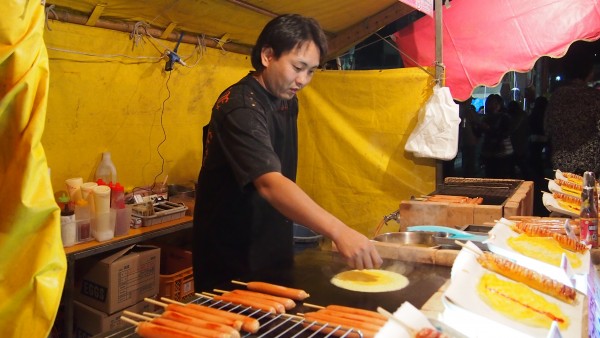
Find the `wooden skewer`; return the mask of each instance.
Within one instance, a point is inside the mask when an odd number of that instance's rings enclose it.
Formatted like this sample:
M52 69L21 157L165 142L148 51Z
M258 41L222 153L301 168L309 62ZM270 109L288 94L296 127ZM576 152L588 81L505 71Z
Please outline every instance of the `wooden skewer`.
M303 303L303 307L304 306L312 308L320 309L324 309L325 307L313 304L307 303Z
M132 311L125 310L123 313L128 316L147 321L151 320L152 318L150 317L135 313L136 312L130 312Z
M144 298L144 301L149 302L149 303L163 307L163 308L168 306L168 304L161 302L158 301L154 299L150 298Z
M120 319L131 324L136 326L139 325L139 322L135 321L134 320L127 317L121 316L120 315Z
M213 291L219 293L223 294L225 293L232 292L230 291L222 290L218 289L213 289Z
M186 305L185 303L179 302L175 300L164 297L161 297L161 300L167 303L182 305Z
M160 317L161 315L161 314L149 312L143 312L143 315L150 317Z
M247 286L247 283L239 281L233 280L231 280L231 283L242 285Z
M398 324L406 330L407 330L410 336L413 336L418 332L412 328L408 326L403 322L392 314L386 310L378 306L377 311L377 312L383 315L387 318L393 321Z
M197 297L198 296L213 297L217 295L215 294L206 292L202 292L201 294L196 293Z

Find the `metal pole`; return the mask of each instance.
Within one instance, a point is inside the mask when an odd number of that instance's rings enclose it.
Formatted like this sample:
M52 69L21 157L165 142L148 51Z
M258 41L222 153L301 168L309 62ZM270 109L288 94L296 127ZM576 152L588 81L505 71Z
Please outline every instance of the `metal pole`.
M436 55L435 66L436 86L443 86L443 77L444 73L443 64L443 37L442 16L443 0L435 0L435 39L436 47L435 45ZM436 187L439 189L443 184L444 172L443 165L442 161L437 160L436 163Z

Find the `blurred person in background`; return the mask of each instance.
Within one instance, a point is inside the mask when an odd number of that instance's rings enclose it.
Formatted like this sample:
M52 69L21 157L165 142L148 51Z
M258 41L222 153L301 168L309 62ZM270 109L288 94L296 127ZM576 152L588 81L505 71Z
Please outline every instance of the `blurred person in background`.
M547 117L546 124L552 150L551 159L553 168L563 171L581 174L585 171L594 171L597 178L600 172L600 92L588 85L594 77L594 53L589 43L580 41L572 44L563 60L565 80L565 84L557 88L550 97L546 113Z
M514 164L513 155L514 153L510 137L511 125L511 117L506 113L502 97L497 94L491 94L486 98L485 105L485 114L482 120L483 140L481 155L482 161L485 168L485 178L512 178L514 175Z
M519 171L514 178L520 178L526 180L531 180L529 157L529 143L530 129L528 117L525 111L521 108L521 104L516 101L510 101L507 107L507 112L511 119L511 124L510 137L514 153L513 157L515 164Z
M480 118L471 102L472 102L471 97L467 100L459 103L459 114L461 121L459 132L459 143L462 155L462 172L464 177L476 177L478 172L477 167L477 150L481 136L481 123Z

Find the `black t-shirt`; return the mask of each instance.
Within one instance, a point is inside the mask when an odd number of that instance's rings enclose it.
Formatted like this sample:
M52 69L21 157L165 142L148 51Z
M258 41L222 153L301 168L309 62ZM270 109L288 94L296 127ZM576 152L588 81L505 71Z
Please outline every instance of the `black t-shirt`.
M239 278L253 271L290 265L293 261L293 228L290 222L257 193L252 181L265 173L278 172L295 182L297 163L297 125L298 107L297 98L290 100L282 100L270 95L250 73L236 84L225 90L214 105L205 140L203 161L198 180L194 219L194 271L196 291L209 291L218 284L231 279Z

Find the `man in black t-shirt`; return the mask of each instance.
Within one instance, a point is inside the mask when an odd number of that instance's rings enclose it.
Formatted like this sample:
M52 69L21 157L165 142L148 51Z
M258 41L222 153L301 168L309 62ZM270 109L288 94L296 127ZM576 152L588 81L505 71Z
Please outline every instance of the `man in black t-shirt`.
M194 235L193 266L196 292L210 290L219 284L257 271L289 266L293 260L293 221L304 225L334 241L339 251L347 260L349 266L360 269L379 267L382 261L374 246L365 236L349 227L319 206L295 184L297 161L297 130L298 100L295 93L309 83L322 58L327 53L327 41L318 23L313 19L295 15L282 15L269 22L262 31L252 52L252 64L255 70L222 93L213 108L211 119L205 131L203 163L199 174L194 219Z

